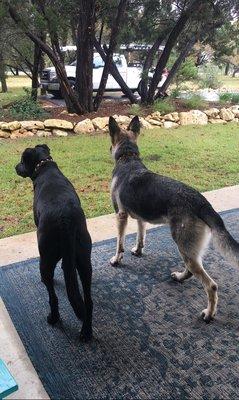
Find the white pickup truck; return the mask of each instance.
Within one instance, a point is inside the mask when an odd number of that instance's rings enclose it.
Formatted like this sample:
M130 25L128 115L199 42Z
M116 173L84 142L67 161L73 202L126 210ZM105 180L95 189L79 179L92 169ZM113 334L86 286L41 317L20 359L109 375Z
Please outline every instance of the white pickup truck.
M140 92L140 87L142 70L142 66L128 66L125 56L120 54L114 54L113 59L117 67L119 72L131 90ZM61 97L60 86L56 76L55 67L50 67L45 69L44 69L41 75L40 80L41 87L47 91L48 93L52 94L56 97ZM93 66L93 91L97 91L99 87L104 66L104 62L101 57L98 53L94 53ZM66 71L69 81L72 85L73 88L75 84L76 70L76 61L75 61L69 65L65 66ZM106 92L114 91L112 92L121 91L122 90L111 74L109 74L106 86ZM162 86L167 77L167 72L163 74L163 75L158 87Z

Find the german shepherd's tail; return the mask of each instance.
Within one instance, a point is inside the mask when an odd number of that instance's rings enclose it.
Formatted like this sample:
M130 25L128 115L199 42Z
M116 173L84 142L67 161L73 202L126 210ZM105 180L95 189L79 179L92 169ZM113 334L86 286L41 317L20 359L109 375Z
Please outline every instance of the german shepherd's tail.
M78 283L77 274L76 264L77 260L76 255L76 239L77 233L75 229L74 229L64 236L64 240L62 242L63 250L62 265L68 298L71 305L76 315L80 320L84 320L86 312L85 305L80 292Z
M218 213L213 209L211 205L206 211L205 208L199 217L211 228L212 232L212 236L213 242L220 252L222 256L226 258L235 265L239 267L239 244L231 235L226 228L222 219Z

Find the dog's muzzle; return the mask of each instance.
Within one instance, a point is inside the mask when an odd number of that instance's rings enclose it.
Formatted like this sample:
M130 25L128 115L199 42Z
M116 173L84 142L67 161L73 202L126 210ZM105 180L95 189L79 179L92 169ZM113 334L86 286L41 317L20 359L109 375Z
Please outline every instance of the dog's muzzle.
M20 163L16 165L15 168L17 174L22 177L25 178L28 176L27 172L25 168L22 163Z

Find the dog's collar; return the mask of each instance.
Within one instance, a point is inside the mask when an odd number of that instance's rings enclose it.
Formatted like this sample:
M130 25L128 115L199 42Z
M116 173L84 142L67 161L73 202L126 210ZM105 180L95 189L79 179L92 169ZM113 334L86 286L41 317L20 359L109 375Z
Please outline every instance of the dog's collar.
M140 159L139 158L139 154L134 152L128 152L128 153L121 155L116 161L116 162L121 161L126 161L130 158Z
M34 172L34 173L38 172L39 168L43 165L48 162L53 162L53 159L50 157L49 157L45 159L40 161L36 166Z

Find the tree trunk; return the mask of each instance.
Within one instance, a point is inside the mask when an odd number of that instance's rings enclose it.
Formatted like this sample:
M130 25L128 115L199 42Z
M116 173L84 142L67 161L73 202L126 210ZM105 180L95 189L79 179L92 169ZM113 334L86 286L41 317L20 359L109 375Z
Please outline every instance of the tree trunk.
M34 47L34 57L32 75L32 85L31 96L32 100L36 101L37 99L37 94L39 83L38 79L39 67L41 55L41 50L38 44L35 44Z
M0 81L1 83L2 93L6 93L8 90L6 81L5 66L5 65L2 53L0 51Z
M95 0L82 0L78 3L80 4L79 11L79 16L77 32L77 54L76 77L76 90L79 101L83 106L85 111L91 112L93 109L93 83L92 79L93 71L93 56L94 48L95 26Z
M154 95L158 84L161 78L163 70L165 67L170 56L172 50L179 36L183 30L190 16L194 11L200 7L203 0L191 0L190 4L185 11L183 11L180 17L171 32L169 36L162 54L157 64L154 75L151 82L148 92L147 101L148 104L152 103L154 99Z
M110 72L113 77L119 85L120 86L122 91L128 98L131 102L132 104L134 103L138 103L138 101L136 97L126 83L120 74L117 67L113 61L112 61L109 66ZM96 38L95 37L94 44L95 48L100 55L104 62L106 61L106 53L102 48Z
M38 45L44 53L46 53L52 62L56 70L57 76L61 85L62 92L66 105L68 112L73 113L84 114L85 110L78 100L68 80L64 66L59 59L57 54L44 42L34 33L30 31L28 27L21 19L14 8L14 7L8 5L9 14L18 27L22 29L26 36L30 38L33 42L33 43Z
M112 27L110 40L103 71L98 91L94 101L94 110L98 110L100 104L103 98L108 78L110 66L113 60L113 56L115 49L117 45L117 39L119 32L120 29L122 29L122 22L128 2L128 0L120 0L117 11L117 14L114 22Z
M148 52L143 66L142 76L141 85L141 94L140 92L141 98L141 103L142 103L146 102L148 89L148 76L150 68L152 67L153 59L161 43L164 38L160 35L155 42L151 48Z
M177 72L194 45L196 41L195 37L193 37L185 46L179 55L172 67L167 78L164 83L159 89L157 94L155 97L156 99L160 97L164 97L164 95L170 84L173 80Z
M238 66L234 66L234 68L233 72L232 77L235 77L236 73L239 73L239 67Z
M225 76L228 76L229 73L230 65L229 63L226 63L225 72Z

